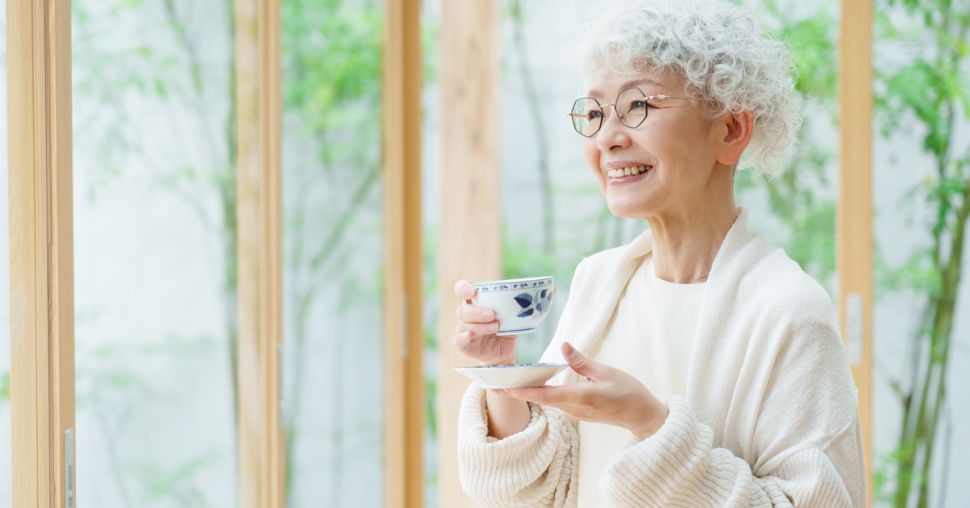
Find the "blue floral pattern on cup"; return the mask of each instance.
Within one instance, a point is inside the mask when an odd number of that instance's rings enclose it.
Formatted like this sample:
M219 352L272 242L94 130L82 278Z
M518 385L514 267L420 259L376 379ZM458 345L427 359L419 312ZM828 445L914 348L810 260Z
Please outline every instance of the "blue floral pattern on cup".
M522 309L516 317L527 317L532 315L537 311L541 313L549 308L552 292L548 289L543 289L537 293L533 292L529 292L521 293L513 298Z

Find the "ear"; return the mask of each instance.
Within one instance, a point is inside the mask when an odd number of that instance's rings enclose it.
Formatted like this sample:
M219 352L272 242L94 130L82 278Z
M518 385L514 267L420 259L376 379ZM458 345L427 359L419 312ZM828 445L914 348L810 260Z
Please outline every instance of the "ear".
M750 112L743 111L741 112L728 112L716 119L714 131L718 139L714 140L717 145L717 162L730 166L736 165L749 143L753 132L755 122Z

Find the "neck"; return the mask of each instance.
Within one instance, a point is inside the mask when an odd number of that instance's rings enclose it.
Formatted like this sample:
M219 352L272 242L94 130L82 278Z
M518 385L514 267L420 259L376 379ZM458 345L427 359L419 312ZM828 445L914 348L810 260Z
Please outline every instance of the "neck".
M734 204L733 195L729 193L725 199L699 201L681 211L646 218L651 225L653 244L652 258L655 272L658 278L671 282L685 284L705 282L710 272L712 264L727 233L734 223L740 211Z

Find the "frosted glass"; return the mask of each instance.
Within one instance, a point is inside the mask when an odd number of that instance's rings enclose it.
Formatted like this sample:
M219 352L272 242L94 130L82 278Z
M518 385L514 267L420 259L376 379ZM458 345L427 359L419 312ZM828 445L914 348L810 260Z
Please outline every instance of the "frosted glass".
M290 507L338 506L383 506L384 347L383 312L383 212L381 182L381 85L380 66L384 3L372 1L307 1L283 3L284 175L285 252L284 317L284 424L287 434L288 461L287 500Z
M970 59L963 41L963 54L955 59L949 57L960 49L942 35L948 26L951 34L970 28L970 19L954 15L953 23L936 23L939 13L922 15L940 8L936 3L922 2L913 5L914 13L903 5L885 6L879 5L875 34L874 56L876 104L873 177L876 253L876 301L874 311L874 481L877 506L917 506L915 487L907 502L897 505L901 474L897 466L913 447L910 440L902 440L905 395L915 386L911 407L919 409L926 372L927 345L933 332L945 329L936 325L935 310L952 308L952 329L948 336L949 346L937 349L936 358L948 357L944 380L945 399L938 396L936 380L929 384L928 409L942 400L940 415L934 430L935 438L920 440L917 451L932 443L934 451L928 463L918 458L914 474L927 478L927 506L963 507L970 492L970 457L957 451L970 449L970 429L964 424L970 417L970 351L970 284L965 273L953 287L953 307L938 303L931 295L944 293L948 277L941 268L959 244L954 238L958 227L957 210L964 205L959 189L970 185L970 112L959 99L939 100L941 87L935 77L922 82L923 77L955 75L961 80L944 86L965 97L970 86ZM934 224L942 209L939 191L952 188L947 222L940 228L940 264L933 262ZM948 147L936 154L928 137L930 123L947 124L947 103L953 104L951 127L940 132ZM970 265L970 241L965 241L958 265ZM970 9L968 2L954 2L949 15ZM919 106L920 117L906 103Z
M73 4L74 141L77 422L77 479L81 503L110 507L225 507L237 505L233 346L236 330L234 226L234 134L231 93L232 47L230 1L116 2L82 0Z

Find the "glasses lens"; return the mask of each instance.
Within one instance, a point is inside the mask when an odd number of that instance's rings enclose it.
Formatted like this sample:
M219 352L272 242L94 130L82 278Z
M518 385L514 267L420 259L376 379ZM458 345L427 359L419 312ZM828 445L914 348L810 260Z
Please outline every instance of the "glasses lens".
M620 93L616 102L616 106L619 113L621 122L628 127L634 128L639 126L645 119L647 115L647 108L646 95L637 88L631 88Z
M591 98L582 98L575 101L570 114L574 128L579 133L584 136L592 136L597 132L600 126L602 118L602 110L596 100Z

